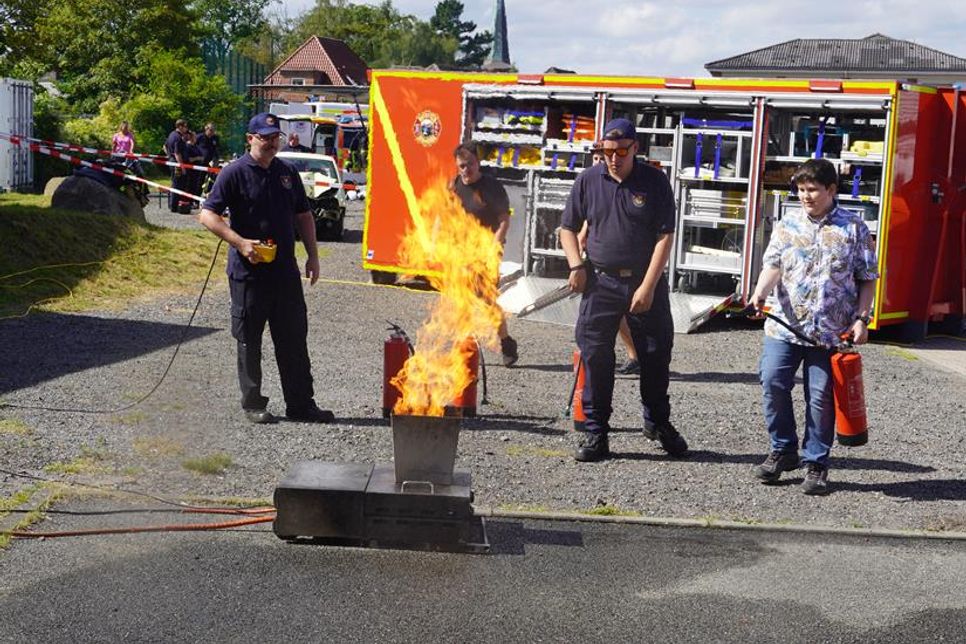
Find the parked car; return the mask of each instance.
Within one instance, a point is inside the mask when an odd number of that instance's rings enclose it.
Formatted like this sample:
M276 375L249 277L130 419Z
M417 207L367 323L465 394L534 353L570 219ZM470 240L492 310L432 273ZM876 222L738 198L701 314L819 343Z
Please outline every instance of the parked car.
M284 151L278 153L277 157L294 166L300 175L313 212L316 228L316 235L319 240L337 241L342 240L347 198L341 175L333 157L320 154Z

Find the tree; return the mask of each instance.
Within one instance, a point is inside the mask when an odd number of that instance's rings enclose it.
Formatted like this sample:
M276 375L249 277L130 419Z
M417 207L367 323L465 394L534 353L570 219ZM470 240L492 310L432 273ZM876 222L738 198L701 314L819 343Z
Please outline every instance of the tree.
M185 118L192 129L198 129L206 122L211 121L220 129L224 130L241 117L242 98L232 91L224 77L217 75L208 75L201 59L189 56L182 50L173 51L144 48L139 54L135 74L136 84L132 97L122 106L120 113L125 115L138 135L139 148L149 152L158 152L177 118Z
M464 5L457 0L443 0L436 5L435 13L430 21L430 25L438 34L456 40L459 56L453 61L458 68L475 68L482 65L492 46L493 36L487 30L474 35L477 26L473 21L462 21Z
M190 7L199 19L199 31L204 41L211 44L219 54L224 55L235 45L250 39L256 39L268 26L268 21L264 14L267 7L279 0L192 0Z
M183 0L59 0L50 4L49 11L37 19L35 26L39 50L35 55L50 71L55 71L69 94L72 107L81 112L95 112L101 102L111 96L126 97L133 78L138 52L143 48L156 50L183 49L191 56L198 53L198 40L194 26L194 17Z

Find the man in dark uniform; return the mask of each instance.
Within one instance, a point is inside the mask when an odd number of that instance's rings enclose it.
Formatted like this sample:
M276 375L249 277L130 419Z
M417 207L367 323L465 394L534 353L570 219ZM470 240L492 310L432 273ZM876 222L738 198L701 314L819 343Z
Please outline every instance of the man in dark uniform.
M187 120L178 119L175 124L175 128L168 136L164 145L165 152L169 161L179 163L187 163L187 152L185 138L188 128ZM171 188L187 192L189 191L189 176L184 169L174 166L171 170ZM182 206L185 198L173 192L169 192L169 208L171 212L179 212L183 214L190 214L191 206L190 202Z
M461 144L455 149L454 153L458 174L451 183L451 189L459 198L466 212L473 216L483 225L490 228L501 245L505 245L510 216L508 195L502 185L494 178L481 173L480 165L474 146L467 144ZM516 341L509 335L505 317L498 328L503 362L506 367L512 367L518 360L518 346Z
M203 154L203 165L217 165L220 157L220 138L216 133L214 124L210 122L205 124L203 131L196 139L196 144Z
M276 418L267 411L268 398L262 395L261 348L265 323L269 324L289 419L306 422L333 422L332 411L320 409L315 402L307 343L307 313L295 252L295 229L297 225L308 255L305 266L305 275L313 285L319 277L319 263L314 221L299 175L289 164L275 158L281 133L276 116L262 112L249 121L247 140L251 150L221 171L198 217L202 224L230 245L228 270L231 301L232 335L237 341L237 362L243 409L248 420L255 423L273 422ZM277 250L273 261L263 262L256 246L258 241L274 240ZM220 216L227 211L230 215L230 226Z
M601 146L607 164L598 164L582 172L576 179L563 214L560 237L570 268L569 284L574 291L584 293L576 326L576 340L582 356L586 377L582 399L587 431L574 455L577 461L598 461L610 456L608 438L614 382L615 355L614 344L621 318L626 316L641 367L640 384L645 437L658 440L669 455L679 458L687 453L687 443L671 424L668 391L673 329L665 268L672 248L675 214L673 193L666 175L661 170L635 160L637 146L635 126L628 119L614 119L605 125ZM576 236L585 220L588 224L587 261L582 260Z

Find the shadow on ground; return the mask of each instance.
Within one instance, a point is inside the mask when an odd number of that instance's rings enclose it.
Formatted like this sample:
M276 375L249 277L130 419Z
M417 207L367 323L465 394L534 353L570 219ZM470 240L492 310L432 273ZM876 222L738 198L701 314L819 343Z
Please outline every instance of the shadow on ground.
M0 323L0 364L4 365L0 375L0 395L33 386L68 374L117 363L176 345L182 340L187 342L221 330L217 328L195 327L187 329L182 325L124 319L110 319L80 315L43 313Z

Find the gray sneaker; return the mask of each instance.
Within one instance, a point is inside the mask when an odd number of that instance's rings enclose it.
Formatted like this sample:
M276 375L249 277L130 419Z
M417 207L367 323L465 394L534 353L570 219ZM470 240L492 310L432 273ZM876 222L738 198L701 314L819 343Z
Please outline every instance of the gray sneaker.
M791 471L800 467L800 460L797 453L785 453L778 451L772 451L760 465L756 466L753 470L753 475L758 479L764 482L769 483L775 482L779 480L782 472Z
M828 483L827 479L828 473L828 468L816 463L808 463L805 477L802 484L802 493L809 495L823 495L828 493Z

